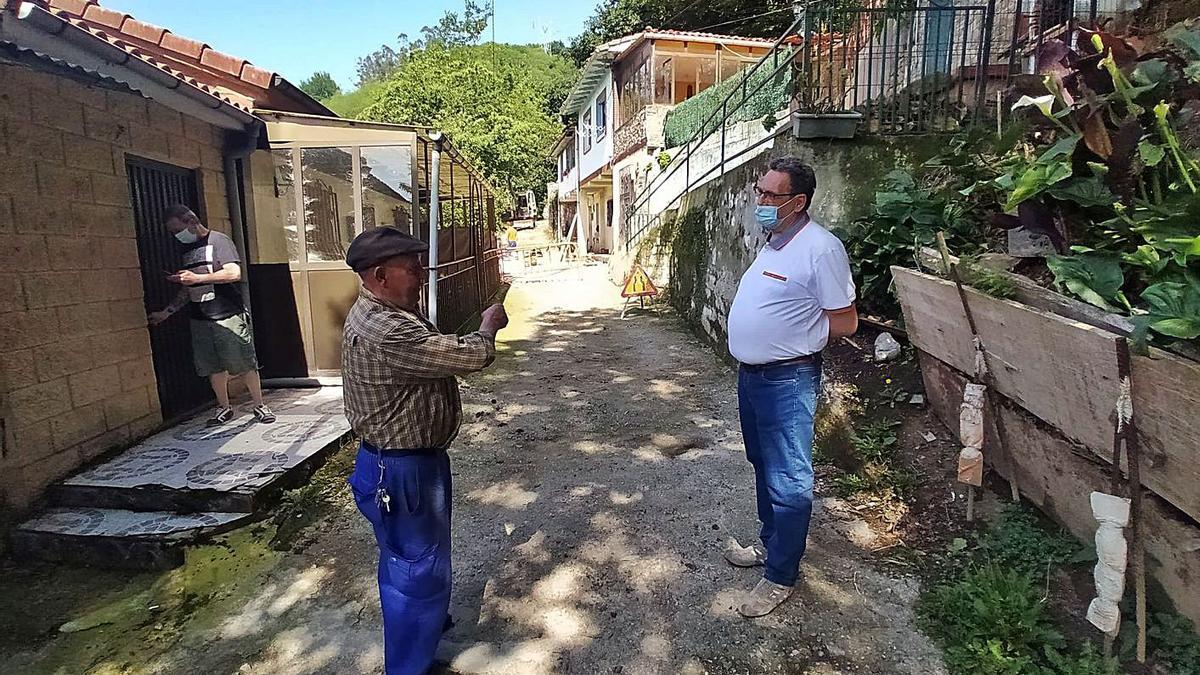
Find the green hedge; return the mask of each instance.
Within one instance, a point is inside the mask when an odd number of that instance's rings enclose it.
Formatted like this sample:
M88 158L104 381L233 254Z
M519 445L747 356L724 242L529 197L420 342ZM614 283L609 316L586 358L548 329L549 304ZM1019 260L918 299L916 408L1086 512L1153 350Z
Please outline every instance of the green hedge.
M774 113L786 106L791 92L792 68L784 68L772 77L777 65L767 62L747 77L746 71L715 85L677 106L668 113L664 125L666 147L677 147L687 142L708 119L702 134L706 136L720 127L720 113L708 120L713 111L721 107L722 102L731 91L736 91L727 104L731 112L729 122L740 122L760 119L769 113ZM747 79L745 91L749 96L743 96L742 81ZM780 54L781 61L789 57Z

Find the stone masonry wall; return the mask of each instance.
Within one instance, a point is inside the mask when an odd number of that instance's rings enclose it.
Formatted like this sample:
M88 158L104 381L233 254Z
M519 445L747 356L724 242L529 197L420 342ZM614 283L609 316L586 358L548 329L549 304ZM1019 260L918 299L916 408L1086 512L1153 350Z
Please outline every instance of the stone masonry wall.
M50 484L103 453L146 436L162 423L152 359L125 157L131 154L201 171L206 221L211 227L229 233L230 223L221 164L222 132L130 92L91 86L75 78L0 62L0 435L0 532Z
M895 139L863 138L846 141L801 141L788 136L780 138L774 147L695 192L687 201L688 209L699 209L703 218L686 218L686 209L681 209L670 256L670 286L673 304L697 331L712 344L718 353L727 358L727 318L740 278L766 240L753 220L755 201L752 188L773 158L793 154L813 166L818 184L811 209L813 217L828 228L838 227L869 213L874 196L887 172L935 154L942 139L917 137Z

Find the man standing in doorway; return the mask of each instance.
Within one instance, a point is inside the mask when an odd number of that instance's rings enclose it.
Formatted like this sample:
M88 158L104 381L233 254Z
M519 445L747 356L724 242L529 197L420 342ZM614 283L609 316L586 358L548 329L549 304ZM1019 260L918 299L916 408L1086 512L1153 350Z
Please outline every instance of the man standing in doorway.
M756 222L768 239L741 280L728 317L728 345L731 355L740 362L738 377L739 413L747 456L754 469L761 543L726 551L726 560L738 567L765 566L764 575L738 609L744 617L761 617L771 612L791 595L805 549L813 501L812 447L815 412L821 377L821 352L830 339L853 334L857 328L854 284L843 243L808 216L816 184L813 169L792 156L774 160L756 185Z
M150 326L158 325L185 306L191 306L191 333L194 362L197 374L208 379L218 402L218 408L209 421L210 426L230 422L235 413L230 401L228 385L231 377L241 376L253 398L253 416L261 423L273 423L277 418L264 403L249 315L245 308L240 287L242 276L239 256L232 240L225 234L209 230L188 206L178 204L167 207L162 215L163 224L183 248L183 269L167 274L168 280L181 285L180 291L167 307L148 316Z
M483 311L480 331L464 336L440 333L419 311L419 296L426 275L419 256L429 249L426 243L392 227L377 227L358 235L348 248L346 262L362 279L362 288L345 321L342 350L345 415L361 441L354 471L348 481L361 514L372 524L379 549L378 576L384 627L386 675L421 675L430 668L448 616L451 585L450 530L451 502L451 472L447 450L461 426L462 411L457 377L484 369L495 359L495 335L509 323L503 307L495 304Z

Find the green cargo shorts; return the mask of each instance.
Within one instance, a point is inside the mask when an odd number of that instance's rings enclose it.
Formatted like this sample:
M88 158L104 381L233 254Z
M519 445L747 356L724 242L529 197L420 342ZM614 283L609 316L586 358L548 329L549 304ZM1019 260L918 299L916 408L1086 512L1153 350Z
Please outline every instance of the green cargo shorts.
M223 372L236 375L258 369L253 339L253 331L248 314L244 312L218 321L191 319L191 332L195 368L198 375L204 377Z

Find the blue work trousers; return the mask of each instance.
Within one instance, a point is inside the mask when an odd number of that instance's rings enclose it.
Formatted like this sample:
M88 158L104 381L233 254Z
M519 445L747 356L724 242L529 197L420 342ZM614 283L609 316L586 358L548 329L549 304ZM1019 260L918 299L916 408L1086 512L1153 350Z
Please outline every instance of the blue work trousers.
M806 362L755 369L740 368L738 378L739 414L747 457L754 468L758 516L761 524L760 537L767 554L763 578L780 585L793 586L797 580L799 564L805 550L812 509L813 489L812 447L816 406L821 376L821 359L818 355Z
M348 481L360 511L373 527L379 551L378 578L384 628L385 671L387 675L423 675L431 666L446 622L451 592L451 478L449 457L445 450L388 451L382 455L360 446L354 471ZM385 509L381 497L383 492L388 497Z

